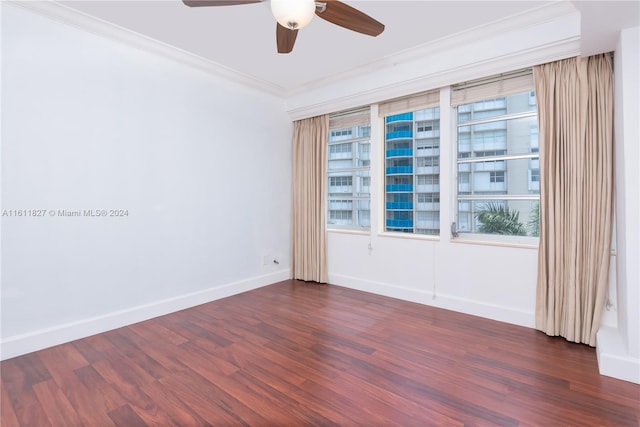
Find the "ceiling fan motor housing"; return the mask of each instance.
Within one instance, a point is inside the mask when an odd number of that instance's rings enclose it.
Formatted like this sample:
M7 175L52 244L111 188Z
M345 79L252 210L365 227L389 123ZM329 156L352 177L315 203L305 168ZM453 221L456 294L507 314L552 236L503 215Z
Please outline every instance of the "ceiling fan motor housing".
M316 9L316 5L314 0L271 0L271 9L273 15L279 24L288 29L295 30L303 28L309 24L315 13Z

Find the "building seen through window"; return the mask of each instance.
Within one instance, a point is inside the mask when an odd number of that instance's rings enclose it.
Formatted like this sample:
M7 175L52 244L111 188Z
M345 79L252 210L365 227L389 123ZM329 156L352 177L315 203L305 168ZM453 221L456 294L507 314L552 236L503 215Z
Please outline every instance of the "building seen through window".
M384 117L385 129L385 230L392 232L438 235L440 230L439 205L440 187L439 183L440 163L440 107L435 107L391 115Z
M337 114L330 117L330 129L328 137L328 162L327 223L329 228L369 229L370 225L370 113L368 109Z
M529 91L457 105L457 230L461 233L478 233L537 236L539 228L539 171L538 134L535 99Z

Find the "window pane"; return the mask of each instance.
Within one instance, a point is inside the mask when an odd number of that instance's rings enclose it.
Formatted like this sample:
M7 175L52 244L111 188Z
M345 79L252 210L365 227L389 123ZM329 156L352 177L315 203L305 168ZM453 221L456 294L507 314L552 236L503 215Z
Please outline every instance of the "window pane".
M499 195L504 194L520 196L539 195L539 161L537 157L532 159L520 159L485 161L458 164L458 192L459 198L469 195Z
M339 129L330 129L328 140L327 223L329 227L364 228L370 227L370 124Z
M459 232L465 232L507 235L539 236L539 200L486 200L458 200L458 220L457 227Z
M535 97L531 98L529 91L500 98L489 99L473 103L458 106L458 123L462 123L475 120L492 118L509 114L514 114L536 110Z
M536 116L482 123L469 126L458 126L458 158L483 157L501 155L516 155L537 152L538 148L538 137L537 120Z
M459 232L523 235L537 236L540 181L538 149L538 130L534 96L528 91L519 94L458 106L457 146L458 169L457 190L458 198L457 227ZM508 159L507 156L527 156L519 159ZM521 114L516 119L513 114ZM474 124L464 124L472 120Z
M440 160L439 156L440 134L439 107L404 113L385 117L385 231L438 235L440 226L439 221L439 176Z

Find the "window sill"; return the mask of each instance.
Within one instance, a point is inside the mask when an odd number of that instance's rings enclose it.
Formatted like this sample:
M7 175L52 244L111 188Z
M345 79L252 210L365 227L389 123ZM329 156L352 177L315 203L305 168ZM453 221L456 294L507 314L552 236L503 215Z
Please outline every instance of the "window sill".
M363 235L367 236L370 235L370 230L359 229L339 228L327 228L327 232L332 233L344 234Z
M435 235L431 235L411 233L397 233L385 232L381 232L377 234L379 237L388 238L395 238L415 240L435 241L439 241L440 237Z
M453 243L468 244L507 247L529 249L538 249L539 245L539 239L535 237L511 236L479 235L470 235L466 234L459 237L453 237L449 240Z

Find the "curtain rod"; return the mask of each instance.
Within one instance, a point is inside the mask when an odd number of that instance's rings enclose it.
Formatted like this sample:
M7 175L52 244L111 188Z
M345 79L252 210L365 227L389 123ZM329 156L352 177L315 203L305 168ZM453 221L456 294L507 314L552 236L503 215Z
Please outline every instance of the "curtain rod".
M518 70L512 72L504 73L500 74L460 83L452 86L453 91L465 90L470 88L483 85L515 78L526 76L532 74L532 68L528 68L524 69Z
M365 106L367 107L360 107L356 109L354 109L346 110L330 114L329 117L331 119L353 115L359 114L370 111L370 106Z

